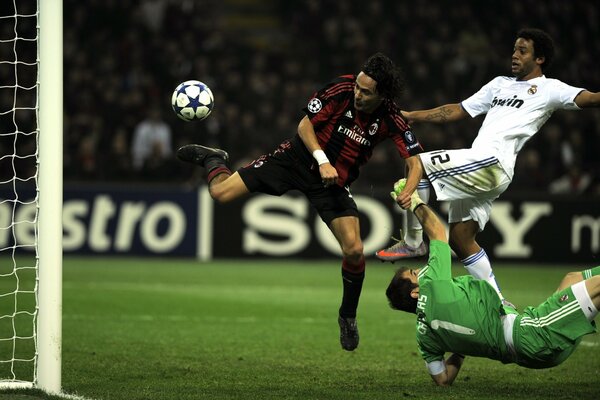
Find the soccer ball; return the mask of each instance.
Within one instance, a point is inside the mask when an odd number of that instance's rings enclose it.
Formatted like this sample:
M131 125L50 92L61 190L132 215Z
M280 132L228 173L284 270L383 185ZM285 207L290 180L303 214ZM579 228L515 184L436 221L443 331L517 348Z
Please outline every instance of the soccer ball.
M188 80L177 86L172 95L172 107L176 115L184 121L203 120L209 116L214 106L214 97L209 87L202 82L195 80Z

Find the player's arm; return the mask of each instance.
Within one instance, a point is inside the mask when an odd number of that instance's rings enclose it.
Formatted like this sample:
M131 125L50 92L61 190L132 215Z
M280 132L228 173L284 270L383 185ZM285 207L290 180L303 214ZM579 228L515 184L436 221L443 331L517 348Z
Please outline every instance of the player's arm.
M431 376L435 383L439 386L448 386L452 385L462 366L464 360L464 356L454 353L448 357L445 361L445 363L440 361L444 366L442 373L433 374L432 372ZM431 367L428 365L431 374L432 370Z
M600 92L595 93L584 90L577 95L574 100L576 105L581 108L596 107L600 107Z
M338 176L337 170L332 166L324 152L319 145L313 125L308 117L306 115L300 122L298 126L298 133L300 138L308 150L313 156L319 165L319 169L324 185L328 186L336 183Z
M424 122L443 123L455 121L465 118L469 115L458 102L454 104L447 104L432 109L413 111L402 111L402 113L407 120L412 124L414 122Z
M436 240L441 241L447 243L446 231L444 225L437 214L426 204L422 202L422 204L414 209L414 213L421 224L425 233L429 238L431 240Z
M446 243L448 242L444 225L438 215L419 197L418 192L414 191L409 198L408 207L403 207L413 212L421 224L426 234L430 240L437 240ZM408 179L404 178L396 182L394 186L394 191L389 193L396 202L400 203L400 197L403 192L407 192L406 187Z
M398 195L396 200L399 205L404 209L408 209L411 204L411 196L416 189L422 177L423 173L423 167L418 154L405 159L407 170L407 174L406 183L404 189Z

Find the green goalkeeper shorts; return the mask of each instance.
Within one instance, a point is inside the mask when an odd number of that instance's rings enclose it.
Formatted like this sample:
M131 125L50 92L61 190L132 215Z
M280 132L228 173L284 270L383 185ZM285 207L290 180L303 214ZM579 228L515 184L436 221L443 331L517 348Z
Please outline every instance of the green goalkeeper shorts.
M515 321L513 331L513 337L516 355L516 363L529 368L549 368L560 364L572 354L584 335L596 332L596 327L593 321L589 321L583 312L581 306L573 292L572 286L554 294L543 303L536 307L527 307L524 311Z

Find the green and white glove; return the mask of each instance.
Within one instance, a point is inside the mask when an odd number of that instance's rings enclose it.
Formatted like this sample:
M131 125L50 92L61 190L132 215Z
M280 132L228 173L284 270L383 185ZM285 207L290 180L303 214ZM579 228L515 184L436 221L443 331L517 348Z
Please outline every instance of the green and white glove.
M390 195L395 202L397 197L403 190L406 184L406 178L403 178L394 183L393 190ZM419 196L417 191L415 190L411 196L411 203L410 208L409 206L410 211L414 211L420 204L425 204L423 200Z

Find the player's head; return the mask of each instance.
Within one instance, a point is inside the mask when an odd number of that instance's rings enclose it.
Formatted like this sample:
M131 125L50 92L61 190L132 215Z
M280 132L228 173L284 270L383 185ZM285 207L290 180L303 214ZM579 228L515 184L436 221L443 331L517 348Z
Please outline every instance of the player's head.
M397 270L386 291L386 295L388 299L389 304L392 309L400 310L412 313L416 313L417 302L419 290L418 280L417 275L419 270L410 269L405 267L402 267Z
M518 78L523 78L528 76L538 68L543 72L548 68L552 61L554 56L554 47L553 42L550 36L542 30L533 28L527 28L519 31L515 43L512 59L512 73Z
M355 87L355 108L362 111L371 112L375 110L381 103L385 99L393 99L399 96L403 85L401 72L388 57L380 53L376 53L367 59L357 77Z

